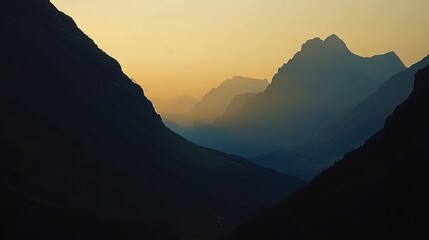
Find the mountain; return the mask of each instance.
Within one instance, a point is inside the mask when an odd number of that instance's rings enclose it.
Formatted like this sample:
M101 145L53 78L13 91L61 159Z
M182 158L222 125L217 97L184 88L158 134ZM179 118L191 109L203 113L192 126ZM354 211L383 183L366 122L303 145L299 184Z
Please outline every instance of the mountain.
M429 210L427 203L429 194L428 188L429 178L427 173L429 169L429 69L429 65L416 74L413 91L410 95L386 120L384 128L371 137L363 146L349 153L345 157L312 181L310 185L299 191L283 201L267 213L251 221L234 234L233 239L264 239L268 240L281 239L426 239L429 233L427 226L427 217Z
M256 95L258 93L246 93L235 96L234 98L233 98L227 108L222 115L223 120L224 119L233 118L235 117L235 113L241 109L246 105L247 101Z
M382 128L385 120L394 110L396 106L405 100L412 90L414 76L418 70L429 64L429 55L409 68L396 74L386 81L370 96L359 104L351 111L328 125L319 132L297 146L294 146L259 156L252 159L256 163L300 178L309 180L317 175L323 170L327 168L346 153L363 144L366 139Z
M252 156L295 144L304 140L313 135L327 124L354 108L357 104L374 92L380 84L394 74L406 68L399 58L392 52L371 57L361 57L352 53L346 46L344 42L334 34L323 40L317 38L307 41L296 55L280 68L273 78L271 83L265 91L254 96L239 110L235 112L235 116L220 117L208 128L204 128L189 138L200 144L227 152L247 156ZM215 132L219 135L210 140L210 132ZM204 137L205 141L197 140Z
M266 89L269 84L267 80L249 78L238 76L233 76L232 78L224 81L217 87L212 89L204 95L200 102L196 105L191 114L193 119L197 123L205 123L205 124L214 122L218 117L222 115L227 108L232 99L236 96L241 94L248 93L257 93L262 91Z
M224 81L216 88L214 88L207 92L199 102L190 101L190 99L178 99L172 102L155 100L154 102L158 111L161 115L163 120L167 127L180 134L186 137L192 136L194 130L213 122L226 110L230 102L235 96L247 93L256 93L264 90L270 83L266 80L256 79L237 76L233 76L232 78ZM186 103L186 111L181 111L184 110L184 103Z
M233 229L236 225L255 212L260 205L270 204L303 185L302 181L263 168L242 159L198 146L184 139L165 127L141 88L130 80L122 71L118 62L99 49L96 44L81 31L71 18L60 12L47 0L0 0L0 21L2 36L0 43L3 48L0 57L0 159L0 239L179 239L219 239Z

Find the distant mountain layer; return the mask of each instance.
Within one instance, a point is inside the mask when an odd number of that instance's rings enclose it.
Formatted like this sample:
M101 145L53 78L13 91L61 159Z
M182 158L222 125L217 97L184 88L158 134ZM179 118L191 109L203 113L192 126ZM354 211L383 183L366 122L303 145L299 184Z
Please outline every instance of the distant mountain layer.
M429 124L429 65L417 73L413 92L394 112L386 121L384 128L373 136L361 147L349 153L340 161L312 181L310 185L289 197L267 213L249 222L238 230L231 239L237 240L241 239L245 240L260 239L272 240L289 239L426 239L429 233L427 226L429 191L428 187L429 181Z
M257 93L262 91L266 89L269 84L267 80L248 78L239 76L235 76L230 79L224 81L216 88L214 88L207 92L201 100L195 107L191 114L193 119L197 123L211 123L215 121L218 117L222 115L227 108L233 98L238 95L246 93Z
M303 185L302 181L262 168L243 159L200 147L182 138L166 128L139 86L135 84L122 72L119 64L101 50L76 25L71 18L58 11L48 0L0 0L0 21L2 36L0 43L3 48L0 57L0 110L0 239L174 239L220 239L253 212L256 207L274 202Z
M394 110L396 106L406 99L412 90L414 77L416 72L429 64L429 55L409 68L396 74L386 81L369 97L363 101L354 109L329 125L319 132L304 142L298 145L259 156L251 160L261 165L281 171L281 172L309 180L317 175L323 170L327 168L346 153L359 146L373 134L382 128L385 120Z
M196 130L189 139L196 141L203 145L231 153L250 156L266 152L286 146L292 145L313 135L325 125L354 108L358 103L374 92L381 83L396 73L406 68L394 52L368 58L355 55L346 47L344 42L334 34L323 40L317 38L307 41L298 53L278 70L271 83L265 91L250 98L244 106L236 111L234 115L220 116L213 125ZM216 132L216 136L211 136L212 132Z
M180 98L173 101L163 101L155 100L156 110L160 113L165 124L174 131L186 137L190 135L196 127L213 123L216 119L224 113L231 101L235 96L247 93L256 93L265 90L269 83L267 80L249 78L239 76L235 76L230 79L225 80L217 87L212 89L204 95L201 100L191 104L191 101ZM184 111L184 103L186 103L186 111Z

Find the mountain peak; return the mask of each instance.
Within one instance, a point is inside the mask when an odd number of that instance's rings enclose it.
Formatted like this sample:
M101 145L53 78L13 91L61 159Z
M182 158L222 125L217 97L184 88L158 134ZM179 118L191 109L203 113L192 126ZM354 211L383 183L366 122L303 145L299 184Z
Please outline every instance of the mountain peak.
M325 42L329 42L330 41L335 42L333 41L338 42L343 42L343 40L341 40L336 34L332 34L328 36L325 40Z
M302 51L311 51L323 49L344 52L350 52L350 51L347 47L344 41L341 39L335 34L332 34L329 36L324 40L318 37L309 40L305 42L302 46Z
M332 34L326 38L324 42L326 46L327 45L330 46L334 46L338 48L340 47L348 50L347 46L346 46L345 42L336 35L334 34Z

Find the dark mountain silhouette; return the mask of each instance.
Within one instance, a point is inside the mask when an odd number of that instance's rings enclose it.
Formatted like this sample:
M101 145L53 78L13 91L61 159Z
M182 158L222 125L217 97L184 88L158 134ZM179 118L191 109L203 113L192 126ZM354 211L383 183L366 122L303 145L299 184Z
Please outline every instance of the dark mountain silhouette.
M294 57L281 67L273 78L271 85L263 92L248 100L244 107L235 112L235 116L219 117L210 128L202 128L188 139L194 140L203 145L231 153L250 156L270 151L301 141L313 135L328 123L349 111L361 101L373 93L380 84L394 74L406 68L395 53L391 52L383 55L375 56L369 58L357 56L348 50L344 42L335 35L331 35L323 41L319 38L312 39L303 44L302 48ZM215 132L219 135L211 138L210 132ZM198 141L199 137L206 141Z
M191 114L195 122L200 123L205 123L205 124L214 122L216 119L224 113L231 101L235 96L246 93L257 93L265 90L269 84L267 80L248 78L239 76L235 76L230 79L224 81L216 88L211 89L210 91L205 94L201 100L195 107Z
M386 81L369 97L363 101L353 110L327 126L317 134L297 146L294 146L259 156L251 159L257 163L300 178L309 180L317 175L323 170L327 168L346 153L363 144L365 140L383 127L385 119L394 111L395 107L405 100L412 90L414 77L416 72L429 64L429 55L409 68L396 74Z
M429 65L417 73L413 91L404 103L398 106L392 115L386 120L384 128L373 136L361 147L347 154L343 159L314 179L310 185L294 194L279 204L269 212L245 225L236 233L232 239L264 239L268 240L279 239L426 239L429 233L427 226L429 210L427 203L429 194L428 188L429 180L428 174L429 164Z
M101 50L76 25L71 18L60 12L47 0L0 0L0 24L2 33L0 63L2 67L0 74L0 213L0 238L9 239L59 239L217 239L229 232L241 221L251 214L254 207L274 201L302 186L303 182L260 167L243 159L200 147L184 139L166 128L139 86L134 83L123 73L119 64Z

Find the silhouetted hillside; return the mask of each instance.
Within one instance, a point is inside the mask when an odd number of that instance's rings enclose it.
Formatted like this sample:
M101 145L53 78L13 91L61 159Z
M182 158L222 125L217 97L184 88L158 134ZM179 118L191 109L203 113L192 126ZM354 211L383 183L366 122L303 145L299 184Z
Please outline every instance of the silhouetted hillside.
M398 106L392 115L386 120L384 128L373 136L361 147L347 154L343 159L314 179L310 185L294 194L279 204L265 215L255 219L242 227L234 235L233 239L264 239L268 240L279 239L426 239L429 233L427 226L429 191L427 187L429 183L428 171L429 167L429 65L416 74L414 90L404 103Z
M303 179L311 179L339 159L346 153L361 145L373 134L382 128L385 120L393 111L397 105L404 101L412 90L414 77L416 72L429 64L429 55L409 68L401 72L396 74L386 81L369 97L363 101L354 109L337 120L330 124L321 131L304 142L298 145L259 156L251 160L257 163Z
M61 13L47 0L0 0L0 24L2 33L0 63L2 67L0 74L0 200L0 238L13 239L63 239L217 239L229 232L259 205L272 202L302 186L303 182L260 167L241 158L230 156L194 145L166 128L139 86L134 83L122 72L119 64L96 46L76 25L71 18Z
M271 85L262 93L256 95L247 102L233 117L229 114L228 118L219 117L213 125L208 128L204 128L195 133L196 137L189 139L197 140L200 136L207 140L199 144L231 153L250 156L270 151L302 141L313 135L327 124L353 108L361 101L373 93L382 82L405 68L400 59L393 52L368 58L355 55L348 50L344 42L334 35L324 40L317 38L307 41L296 55L280 68L273 78ZM222 136L210 138L210 132L216 132Z

